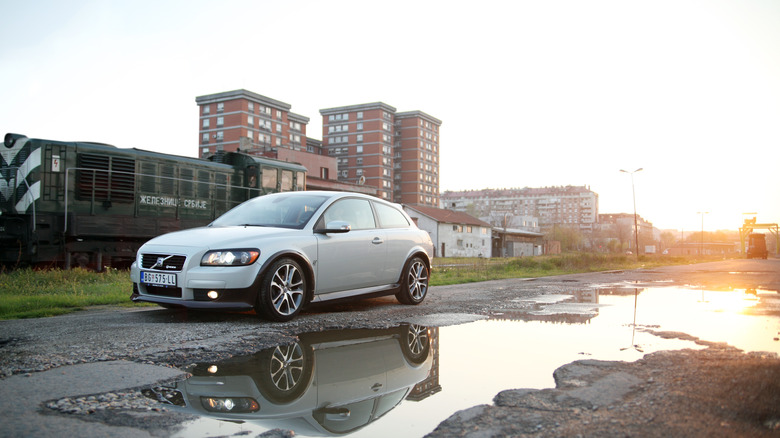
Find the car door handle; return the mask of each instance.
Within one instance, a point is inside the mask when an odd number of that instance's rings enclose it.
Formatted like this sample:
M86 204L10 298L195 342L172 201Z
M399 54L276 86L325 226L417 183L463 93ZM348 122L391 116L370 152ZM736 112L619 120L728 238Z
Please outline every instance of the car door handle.
M375 383L371 388L373 392L376 392L380 390L383 386L381 383Z
M377 245L380 244L384 243L384 241L383 239L379 237L375 237L372 241L372 243Z

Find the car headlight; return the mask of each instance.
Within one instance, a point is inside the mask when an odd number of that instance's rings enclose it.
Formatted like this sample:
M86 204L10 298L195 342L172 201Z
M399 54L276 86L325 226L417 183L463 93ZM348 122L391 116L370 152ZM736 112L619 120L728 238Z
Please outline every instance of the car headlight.
M258 258L260 254L260 251L256 249L232 249L228 250L216 250L207 252L202 258L201 262L201 266L245 266L254 263Z
M205 397L201 396L201 403L203 408L210 412L229 413L242 413L257 412L260 408L259 403L252 398L246 397Z

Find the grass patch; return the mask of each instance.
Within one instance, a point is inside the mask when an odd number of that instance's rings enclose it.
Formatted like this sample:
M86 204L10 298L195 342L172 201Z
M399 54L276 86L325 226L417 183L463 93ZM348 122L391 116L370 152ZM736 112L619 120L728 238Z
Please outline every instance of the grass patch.
M91 306L102 305L128 304L132 288L128 271L109 269L101 273L93 272L78 268L69 270L55 270L43 271L24 269L0 273L0 319L9 319L30 318L59 315Z
M616 270L622 270L684 264L705 261L711 261L717 259L695 259L684 257L657 256L651 255L631 256L616 254L572 253L566 254L537 256L533 257L480 259L470 258L438 258L433 261L430 286L457 284L500 279L540 277L567 274Z

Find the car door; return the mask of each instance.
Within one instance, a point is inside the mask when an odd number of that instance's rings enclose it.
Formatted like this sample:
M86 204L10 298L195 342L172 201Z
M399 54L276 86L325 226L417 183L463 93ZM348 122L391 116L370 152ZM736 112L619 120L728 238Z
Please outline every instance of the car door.
M379 224L385 233L387 250L385 270L383 273L385 283L393 283L398 281L410 251L416 244L412 230L409 229L411 225L404 214L395 207L376 201L374 205Z
M387 249L385 232L377 227L372 208L369 200L357 198L346 198L337 201L326 210L318 223L324 226L333 221L342 221L350 224L351 230L345 233L316 234L318 241L317 273L316 294L323 294L381 285L384 279L381 273L385 272L385 262Z

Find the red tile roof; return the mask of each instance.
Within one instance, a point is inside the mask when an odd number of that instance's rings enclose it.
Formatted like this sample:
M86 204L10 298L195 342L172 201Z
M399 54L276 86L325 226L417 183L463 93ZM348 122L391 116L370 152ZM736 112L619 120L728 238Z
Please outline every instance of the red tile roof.
M439 222L445 223L471 225L492 228L490 224L465 213L449 210L423 206L411 206L407 205L404 207L418 212Z

